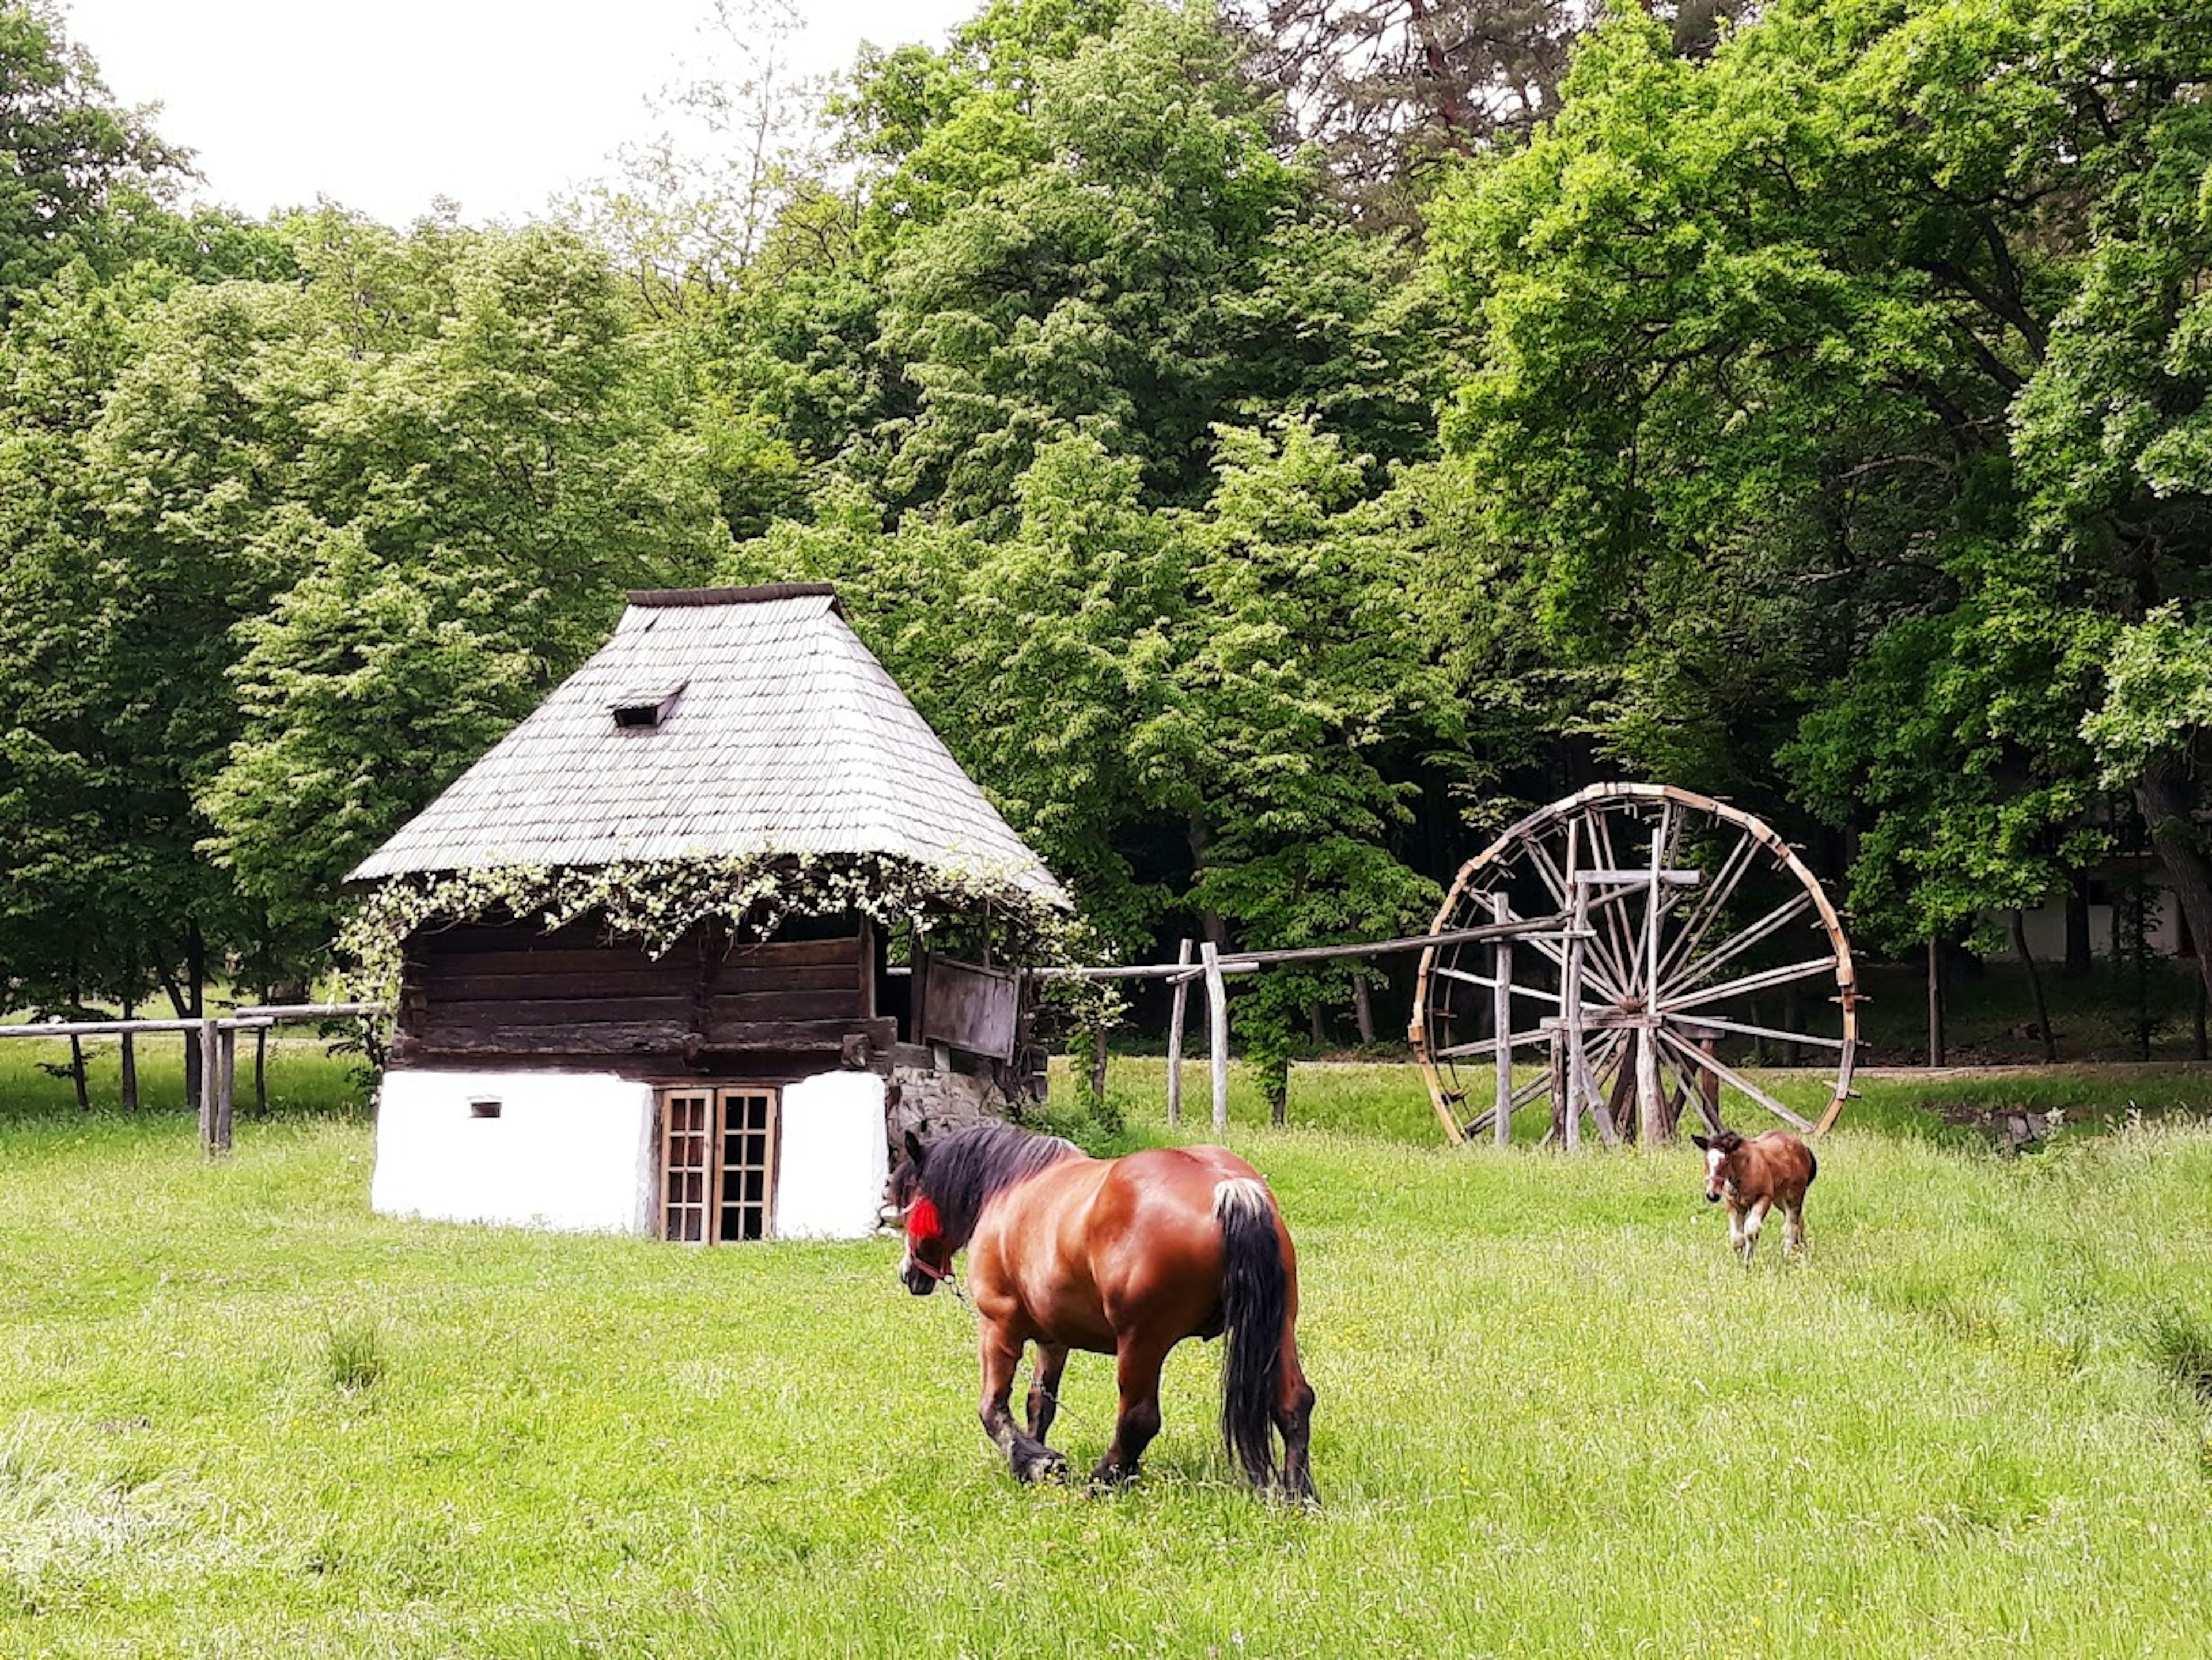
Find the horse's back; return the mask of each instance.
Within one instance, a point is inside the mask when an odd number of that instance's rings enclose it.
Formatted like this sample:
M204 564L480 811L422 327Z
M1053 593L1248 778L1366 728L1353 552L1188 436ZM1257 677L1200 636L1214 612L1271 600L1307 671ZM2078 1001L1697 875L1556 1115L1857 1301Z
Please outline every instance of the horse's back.
M1808 1143L1789 1131L1773 1130L1762 1133L1748 1144L1760 1157L1768 1189L1776 1198L1790 1204L1800 1202L1817 1172L1817 1162Z
M1215 1213L1215 1192L1224 1182L1261 1179L1251 1165L1224 1148L1197 1147L1146 1150L1109 1161L1075 1160L1048 1168L1006 1195L971 1250L971 1282L1001 1281L1040 1333L1081 1347L1111 1349L1111 1334L1143 1310L1152 1319L1193 1332L1217 1325L1223 1265L1222 1231ZM1284 1235L1285 1268L1294 1272L1286 1231Z

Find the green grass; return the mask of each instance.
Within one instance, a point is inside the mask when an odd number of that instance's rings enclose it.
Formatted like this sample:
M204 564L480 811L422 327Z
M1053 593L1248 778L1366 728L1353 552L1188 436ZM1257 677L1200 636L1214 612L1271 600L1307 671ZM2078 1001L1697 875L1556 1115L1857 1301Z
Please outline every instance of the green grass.
M1301 1069L1285 1133L1258 1131L1240 1079L1237 1141L1274 1180L1300 1243L1322 1515L1283 1513L1241 1491L1215 1441L1216 1353L1189 1344L1170 1364L1164 1430L1137 1490L1109 1497L1016 1487L975 1424L973 1330L960 1304L897 1289L893 1242L716 1250L398 1222L366 1213L372 1133L339 1074L299 1054L295 1091L220 1164L202 1159L180 1113L74 1115L64 1083L0 1123L0 1653L70 1655L1277 1654L2202 1655L2212 1620L2212 1132L2179 1122L2070 1136L2034 1158L2003 1159L1955 1128L1923 1135L1903 1084L1823 1146L1808 1264L1733 1268L1692 1155L1564 1157L1443 1150L1404 1069ZM1055 1441L1093 1460L1111 1424L1110 1368L1079 1356ZM1159 1135L1157 1077L1117 1060L1114 1083L1139 1139ZM2126 1088L2077 1077L2050 1086L2111 1105ZM1206 1117L1194 1073L1188 1128Z

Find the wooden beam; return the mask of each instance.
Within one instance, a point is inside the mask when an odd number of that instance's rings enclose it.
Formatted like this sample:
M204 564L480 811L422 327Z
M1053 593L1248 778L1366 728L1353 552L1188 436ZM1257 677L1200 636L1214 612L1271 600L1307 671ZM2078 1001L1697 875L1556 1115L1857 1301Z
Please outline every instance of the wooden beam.
M1166 1101L1167 1120L1170 1128L1180 1127L1182 1112L1182 1059L1189 986L1187 979L1178 979L1173 982L1168 1035ZM1188 965L1193 955L1194 942L1187 937L1179 941L1177 965Z
M1228 1123L1229 1023L1225 987L1218 948L1210 939L1201 945L1201 957L1206 977L1209 1009L1209 1049L1212 1088L1213 1128L1217 1135L1225 1134Z

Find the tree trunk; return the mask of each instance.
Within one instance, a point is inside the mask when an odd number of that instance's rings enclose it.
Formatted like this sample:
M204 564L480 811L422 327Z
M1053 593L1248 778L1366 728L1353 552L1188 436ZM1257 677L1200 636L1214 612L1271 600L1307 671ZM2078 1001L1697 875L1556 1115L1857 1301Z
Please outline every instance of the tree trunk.
M2212 940L2212 873L2191 822L2189 798L2168 763L2154 760L2137 780L2136 796L2152 841L2191 935L2197 941ZM2197 964L2200 983L2212 988L2212 952L2199 949Z
M1310 1039L1316 1049L1325 1048L1328 1041L1320 1001L1316 1000L1307 1005Z
M1928 1065L1932 1067L1942 1067L1946 1063L1943 1023L1941 942L1932 934L1927 944L1926 978L1927 982Z
M1793 1032L1802 1030L1803 1017L1800 988L1795 982L1786 984L1783 989L1783 1025L1784 1029ZM1784 1043L1784 1066L1796 1069L1802 1065L1802 1046L1793 1039Z
M1101 1102L1104 1099L1108 1078L1108 1032L1103 1025L1095 1031L1090 1085L1093 1098Z
M70 1039L71 1060L70 1069L77 1107L81 1113L89 1113L90 1107L84 1054L82 1037L73 1034Z
M2044 1060L2046 1064L2055 1063L2057 1057L2050 1012L2039 969L2029 950L2026 932L2024 910L2014 909L2012 933L2015 949L2027 975L2034 1006L2037 1026Z
M265 1073L268 1027L257 1028L255 1037L254 1085L255 1096L254 1116L257 1120L267 1118L268 1103Z
M2062 972L2068 978L2085 977L2093 971L2094 954L2091 935L2087 874L2079 871L2073 873L2064 899L2064 952Z
M1376 1040L1371 999L1368 985L1364 978L1355 978L1353 983L1353 1009L1357 1031L1361 1044L1371 1044Z
M198 1020L204 1018L206 943L197 921L188 927L186 941L186 973L182 1004L178 1012L180 1017ZM202 1107L203 1067L200 1031L197 1028L185 1034L184 1055L186 1106L196 1110ZM173 1001L178 1000L175 991L172 992Z

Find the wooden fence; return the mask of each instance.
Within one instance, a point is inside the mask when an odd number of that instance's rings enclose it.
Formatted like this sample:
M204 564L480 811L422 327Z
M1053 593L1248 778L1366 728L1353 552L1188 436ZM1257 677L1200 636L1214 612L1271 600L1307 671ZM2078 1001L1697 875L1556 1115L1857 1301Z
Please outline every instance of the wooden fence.
M139 1035L176 1032L197 1035L199 1052L199 1119L202 1146L210 1155L226 1152L231 1148L235 1086L237 1033L242 1031L264 1031L281 1024L364 1016L382 1012L381 1006L364 1002L246 1006L228 1016L209 1016L199 1018L57 1021L0 1025L0 1037L76 1038L90 1036L118 1036L130 1038Z
M1217 1134L1226 1131L1229 1045L1226 976L1290 964L1371 958L1454 945L1542 936L1562 940L1575 932L1575 918L1565 912L1541 918L1502 920L1477 927L1370 942L1223 954L1211 939L1199 946L1200 962L1191 964L1192 941L1182 940L1176 963L1033 970L1035 978L1097 981L1164 979L1173 987L1168 1043L1167 1109L1170 1125L1181 1124L1181 1064L1189 986L1202 980L1206 988L1213 1125Z

